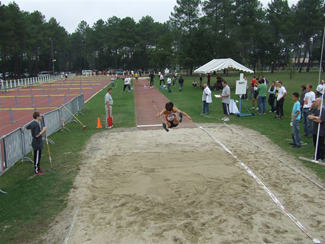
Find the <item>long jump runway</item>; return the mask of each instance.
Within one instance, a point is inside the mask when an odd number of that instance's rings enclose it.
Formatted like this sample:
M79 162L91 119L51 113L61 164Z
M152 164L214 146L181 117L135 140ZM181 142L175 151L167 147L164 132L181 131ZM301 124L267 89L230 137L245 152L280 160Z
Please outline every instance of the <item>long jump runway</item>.
M192 128L179 128L168 133L163 130L141 130L109 131L94 135L88 143L84 152L84 160L69 197L69 207L59 216L50 232L43 238L46 243L198 243L216 243L220 244L243 243L325 243L325 213L324 209L325 195L324 187L319 187L292 169L294 167L313 180L320 182L316 175L304 167L291 156L287 154L266 138L254 131L232 125L225 126L221 124L195 125L190 122ZM144 87L146 81L140 81L135 86L140 92L143 109L150 120L140 120L146 115L137 117L137 125L159 124L162 120L150 121L166 100L159 98L154 88L147 93ZM279 162L277 157L286 162L291 168ZM241 136L233 132L233 128L240 132ZM248 143L253 140L256 144Z
M162 128L162 122L163 122L162 118L156 118L155 115L163 109L165 108L165 104L169 101L165 96L154 87L152 88L149 87L149 81L145 79L139 79L139 81L134 83L135 110L136 116L136 122L138 129L146 130L157 129ZM196 126L184 116L183 122L176 128L193 128ZM177 107L177 103L173 105ZM179 106L178 109L183 110Z
M18 128L23 126L27 123L32 120L32 113L36 110L42 113L48 112L57 108L83 93L85 101L109 84L110 80L108 76L100 76L98 77L76 77L65 80L60 80L55 82L45 83L24 87L11 89L6 92L0 93L0 137Z

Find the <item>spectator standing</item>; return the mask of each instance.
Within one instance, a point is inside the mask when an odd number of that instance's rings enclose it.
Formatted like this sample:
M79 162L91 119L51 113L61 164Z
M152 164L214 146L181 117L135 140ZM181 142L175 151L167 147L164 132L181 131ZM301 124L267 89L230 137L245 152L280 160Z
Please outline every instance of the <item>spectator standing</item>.
M175 70L173 77L173 85L175 88L177 81L177 71Z
M251 110L254 110L255 108L255 101L257 100L258 103L258 88L259 84L260 83L256 82L254 84L254 94L252 102L252 106ZM255 109L258 110L258 107Z
M291 144L293 148L300 148L301 146L300 137L299 124L301 119L300 104L299 99L299 95L296 91L294 94L293 92L292 98L294 102L294 104L292 110L291 120L292 128L292 137L293 141Z
M210 82L211 78L210 71L207 75L207 84L210 88Z
M287 94L287 92L284 86L283 85L282 81L278 81L278 85L279 89L278 90L277 103L276 114L277 114L275 118L278 119L283 119L284 112L283 111L284 99Z
M262 82L258 87L258 96L259 96L258 100L259 114L266 114L266 100L267 88L266 84Z
M305 94L307 93L306 86L307 85L302 85L301 88L302 92L300 98L301 112L302 113L303 113L303 109L304 103Z
M275 82L272 82L272 83L268 91L269 93L268 103L271 107L271 111L269 112L273 112L271 113L275 112L275 108L274 104L275 98L276 89Z
M208 85L207 84L203 84L203 87L204 91L203 89L202 99L203 105L202 114L205 114L203 113L209 114L209 104L212 103L212 96L211 91Z
M160 73L160 81L159 86L161 86L162 82L165 86L165 82L163 74Z
M112 116L112 111L113 103L113 99L111 93L112 95L112 88L109 88L105 96L105 109L106 113L105 128L110 128L108 129L112 128L108 126L108 118L109 116L108 117L109 114L111 118Z
M308 137L312 137L312 120L308 119L308 117L311 113L312 112L313 104L315 100L316 99L315 94L312 90L312 85L308 84L306 86L306 93L304 99L303 113L304 125L304 135Z
M171 84L171 79L168 75L167 78L167 82L168 92L171 93L172 92L170 88Z
M129 93L131 91L130 88L131 78L128 77L130 76L126 76L124 80L124 84L123 91L124 92L126 87L128 87Z
M222 120L226 122L229 121L230 121L229 115L230 115L229 105L230 103L230 88L227 83L227 82L223 80L222 83L223 88L221 98L222 98L222 102L223 110L225 116Z
M199 79L200 83L200 87L202 87L202 83L203 79L202 74L200 72Z
M257 81L255 76L253 76L253 78L251 82L251 88L249 98L249 100L251 100L253 95L254 95L255 90L254 87L255 89L255 84Z
M324 84L324 80L321 80L320 84L318 85L316 89L317 95L317 97L322 97L325 85Z
M183 80L182 76L180 76L179 81L179 91L182 91L183 90L184 78Z
M313 141L315 147L316 147L318 130L319 130L318 145L316 153L316 160L318 160L323 163L324 159L325 149L324 145L325 131L325 110L322 106L322 102L321 98L316 98L314 104L315 110L314 108L313 112L307 117L313 121L312 127Z
M40 168L40 164L43 146L42 138L42 134L46 131L46 127L44 126L42 130L39 123L41 119L41 116L39 112L34 112L33 115L34 121L33 121L28 125L27 125L26 129L31 130L32 140L32 147L34 151L34 171L36 175L42 175L44 171Z
M149 76L150 78L150 89L154 84L154 80L155 76L152 71Z

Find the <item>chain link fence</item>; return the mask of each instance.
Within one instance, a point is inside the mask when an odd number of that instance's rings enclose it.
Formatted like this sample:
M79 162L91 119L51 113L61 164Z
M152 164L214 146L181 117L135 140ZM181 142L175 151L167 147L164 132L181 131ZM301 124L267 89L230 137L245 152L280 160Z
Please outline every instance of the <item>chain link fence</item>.
M32 151L32 138L30 130L27 130L26 127L30 122L23 126L0 138L0 175L6 171L21 159L23 159L28 153ZM49 136L56 132L62 128L62 122L66 123L72 120L73 117L72 114L76 115L84 106L84 95L82 94L63 105L71 111L71 113L65 108L62 106L55 110L48 112L44 114L44 118L47 129L47 135Z

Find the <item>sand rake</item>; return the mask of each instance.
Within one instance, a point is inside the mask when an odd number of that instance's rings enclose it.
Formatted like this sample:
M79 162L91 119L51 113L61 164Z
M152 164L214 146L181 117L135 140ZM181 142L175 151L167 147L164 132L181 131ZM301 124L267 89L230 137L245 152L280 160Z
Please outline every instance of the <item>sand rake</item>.
M83 127L83 131L84 130L87 128L86 125L83 124L70 110L63 104L61 105L72 115L75 120L76 118L76 121L80 123Z

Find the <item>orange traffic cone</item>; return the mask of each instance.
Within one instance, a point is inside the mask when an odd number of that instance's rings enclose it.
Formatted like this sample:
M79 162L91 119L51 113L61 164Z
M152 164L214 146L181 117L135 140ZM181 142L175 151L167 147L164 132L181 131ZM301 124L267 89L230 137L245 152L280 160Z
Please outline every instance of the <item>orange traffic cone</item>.
M102 128L101 122L99 117L98 119L97 125L97 129Z

